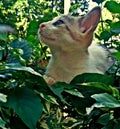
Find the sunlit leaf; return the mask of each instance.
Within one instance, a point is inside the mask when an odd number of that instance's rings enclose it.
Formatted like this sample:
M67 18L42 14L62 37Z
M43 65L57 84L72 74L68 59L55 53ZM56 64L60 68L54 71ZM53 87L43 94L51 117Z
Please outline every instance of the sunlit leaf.
M21 64L15 63L10 63L12 64L8 64L6 65L6 69L7 69L11 70L10 69L12 70L25 71L30 73L41 77L41 74L35 71L31 68L29 67L19 65Z
M7 95L5 95L1 93L0 94L0 101L2 102L6 102L7 100Z
M101 93L103 94L95 94L90 97L94 98L96 101L97 102L93 105L96 107L100 107L99 108L101 107L108 108L115 108L120 107L120 101L115 98L112 96L106 93Z
M71 6L69 10L71 12L72 12L77 9L81 7L81 5L79 4L75 4Z
M69 90L63 90L66 92L70 94L75 96L84 98L84 96L76 89L73 89Z
M105 6L110 12L115 13L120 13L120 3L118 3L115 1L107 1L105 4Z
M120 52L114 52L116 53L112 53L112 54L116 59L120 61Z

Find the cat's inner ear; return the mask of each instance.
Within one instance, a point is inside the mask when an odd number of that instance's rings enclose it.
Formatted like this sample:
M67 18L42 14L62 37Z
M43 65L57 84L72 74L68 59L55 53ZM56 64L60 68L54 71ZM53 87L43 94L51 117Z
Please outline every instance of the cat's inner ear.
M101 14L101 10L100 7L96 7L94 8L86 15L78 20L79 24L80 29L81 27L82 33L90 32L88 31L94 31L99 22Z

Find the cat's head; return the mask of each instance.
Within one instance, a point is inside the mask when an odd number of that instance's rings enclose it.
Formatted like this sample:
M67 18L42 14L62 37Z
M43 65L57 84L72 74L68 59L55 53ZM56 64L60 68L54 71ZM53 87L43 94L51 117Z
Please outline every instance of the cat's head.
M55 18L52 21L41 23L39 28L38 35L39 35L41 40L51 48L53 47L53 48L55 47L59 49L60 48L70 48L68 47L86 48L90 45L93 37L93 33L99 22L101 14L101 10L100 7L94 7L89 13L84 16L80 17L74 17L70 15L62 15Z

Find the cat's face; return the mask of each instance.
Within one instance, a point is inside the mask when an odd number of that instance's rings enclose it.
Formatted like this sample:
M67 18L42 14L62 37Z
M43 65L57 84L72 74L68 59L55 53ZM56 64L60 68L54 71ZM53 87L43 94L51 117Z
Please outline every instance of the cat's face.
M52 48L52 47L61 48L77 47L84 48L89 46L91 42L93 35L93 33L99 21L100 17L101 11L99 7L95 7L95 8L91 10L88 14L82 17L75 17L68 15L62 15L55 18L52 21L41 23L40 26L38 33L38 36L39 34L41 40L46 44Z

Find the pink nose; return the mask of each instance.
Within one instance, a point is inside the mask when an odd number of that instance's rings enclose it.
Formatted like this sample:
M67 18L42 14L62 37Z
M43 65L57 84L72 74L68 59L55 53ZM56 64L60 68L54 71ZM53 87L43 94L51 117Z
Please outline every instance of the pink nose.
M44 28L46 25L43 23L40 24L40 29Z

